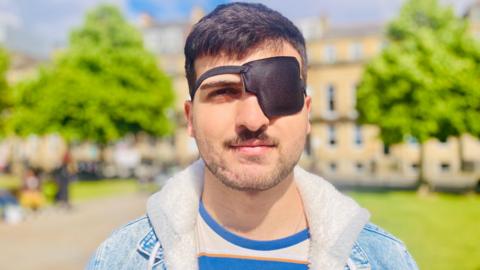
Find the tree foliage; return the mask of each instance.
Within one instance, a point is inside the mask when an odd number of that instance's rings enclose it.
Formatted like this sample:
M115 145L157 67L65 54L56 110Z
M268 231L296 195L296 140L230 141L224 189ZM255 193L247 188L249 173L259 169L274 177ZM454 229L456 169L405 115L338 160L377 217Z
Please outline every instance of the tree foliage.
M15 110L12 119L12 128L17 134L25 135L33 133L42 134L55 132L70 140L88 140L103 143L119 138L129 133L136 133L142 131L158 136L170 133L173 127L168 115L172 108L174 95L169 78L158 69L154 56L144 49L141 36L136 29L129 25L115 7L103 5L88 13L82 27L71 32L69 47L57 56L52 66L42 68L35 79L21 83L15 89Z
M2 92L6 90L7 88L6 73L8 69L9 65L9 58L7 53L0 45L0 92Z
M413 136L421 143L432 137L444 140L448 137L468 133L480 136L480 77L480 46L468 32L468 25L466 21L455 16L452 8L442 6L435 0L407 0L398 17L391 22L387 30L388 45L380 55L367 65L357 93L357 106L360 122L376 124L380 127L382 140L389 145L403 141L406 136Z
M10 95L9 86L7 82L6 74L9 68L9 56L6 50L0 46L0 132L4 134L5 116L5 110L9 108L10 102Z

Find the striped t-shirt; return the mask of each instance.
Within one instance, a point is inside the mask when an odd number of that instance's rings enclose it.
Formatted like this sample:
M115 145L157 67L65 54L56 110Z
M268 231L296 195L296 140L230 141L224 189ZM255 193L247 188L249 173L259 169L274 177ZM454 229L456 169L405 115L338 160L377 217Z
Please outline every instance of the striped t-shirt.
M260 241L248 239L229 232L214 220L207 212L202 202L200 202L199 213L196 227L197 231L198 247L197 251L199 267L200 270L226 269L235 270L265 269L304 270L308 269L308 260L309 234L308 229L301 231L290 236L276 240L266 241Z

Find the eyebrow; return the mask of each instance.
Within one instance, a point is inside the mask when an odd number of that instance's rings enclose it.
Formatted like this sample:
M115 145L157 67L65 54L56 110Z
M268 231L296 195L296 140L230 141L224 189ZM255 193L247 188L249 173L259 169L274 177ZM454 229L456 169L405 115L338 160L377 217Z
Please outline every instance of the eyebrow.
M201 90L213 88L224 87L236 87L241 86L243 85L241 80L237 81L227 80L218 80L220 81L207 82L202 84L199 88Z

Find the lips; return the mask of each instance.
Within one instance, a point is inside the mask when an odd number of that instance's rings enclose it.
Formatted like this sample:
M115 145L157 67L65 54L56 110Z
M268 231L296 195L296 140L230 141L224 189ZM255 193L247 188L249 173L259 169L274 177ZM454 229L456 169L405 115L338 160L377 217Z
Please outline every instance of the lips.
M236 143L232 143L231 142L230 147L235 148L240 148L247 147L251 148L258 147L273 147L276 145L272 142L255 139L253 140L248 140Z
M272 149L277 146L273 142L258 140L245 140L247 141L243 141L235 143L230 144L229 147L235 151L248 155L259 155L267 153L268 151Z

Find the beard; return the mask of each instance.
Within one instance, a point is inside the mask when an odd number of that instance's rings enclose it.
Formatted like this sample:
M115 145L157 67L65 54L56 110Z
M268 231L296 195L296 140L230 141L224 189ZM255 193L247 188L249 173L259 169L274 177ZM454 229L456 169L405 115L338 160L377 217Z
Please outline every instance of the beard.
M268 190L276 186L289 176L298 162L302 153L306 138L302 141L296 143L293 151L282 151L282 147L276 139L270 137L263 132L253 132L245 130L235 137L225 141L221 146L214 147L214 145L205 140L197 140L201 156L204 161L207 168L219 181L229 188L240 191L255 192ZM230 155L235 150L230 146L235 143L240 143L249 139L257 139L274 145L272 151L276 151L273 159L267 154L260 156L233 157Z

